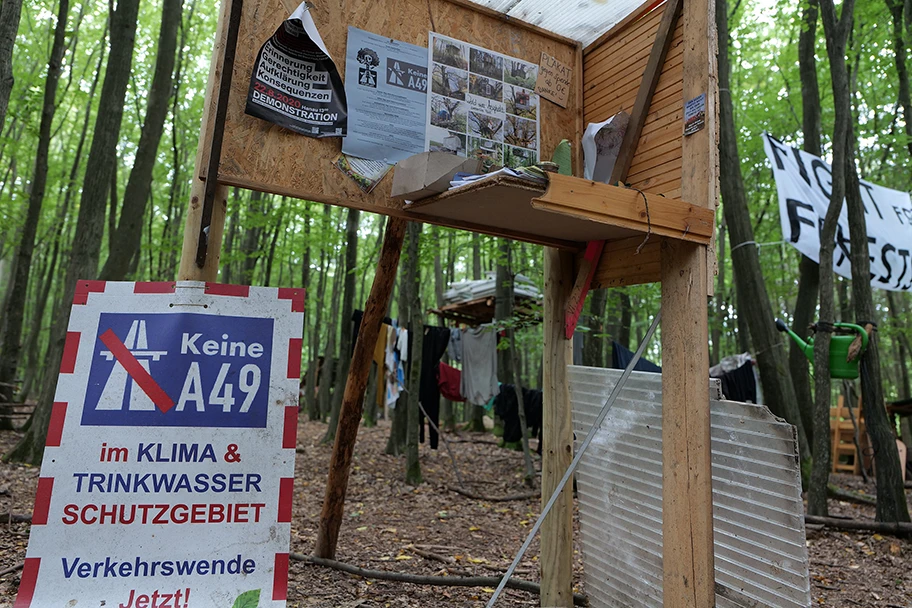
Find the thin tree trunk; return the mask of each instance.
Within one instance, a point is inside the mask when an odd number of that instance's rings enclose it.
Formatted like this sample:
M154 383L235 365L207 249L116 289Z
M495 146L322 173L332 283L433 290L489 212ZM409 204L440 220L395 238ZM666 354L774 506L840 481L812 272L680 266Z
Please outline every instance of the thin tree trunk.
M423 225L418 222L410 222L407 229L408 243L408 255L405 266L409 303L409 315L408 324L411 340L409 356L410 366L406 404L407 412L407 428L405 481L409 485L420 485L423 480L419 458L419 426L420 422L419 391L422 362L423 336L423 323L420 300L420 288L419 246Z
M745 316L755 348L765 399L771 411L797 427L800 455L805 461L810 455L810 449L798 409L793 386L786 365L787 358L782 343L773 323L773 315L756 247L745 244L755 240L741 173L730 88L730 67L728 49L730 43L727 0L717 0L716 13L719 36L720 142L721 188L724 214L729 231L733 269L739 303L749 302L749 306L741 306L739 312Z
M320 257L318 283L316 298L311 300L313 309L314 327L311 335L310 346L310 354L311 358L305 385L305 407L309 420L313 421L320 418L317 400L319 376L319 348L323 323L321 323L321 313L324 308L323 300L325 295L325 291L327 271L327 257L325 248L321 248ZM324 229L328 226L326 219L326 213L330 206L324 204Z
M10 96L14 83L12 56L21 15L22 0L4 0L0 5L0 134L3 130Z
M56 97L62 66L69 9L69 0L60 0L46 79L33 178L30 186L28 206L17 255L14 264L15 272L7 288L9 293L4 316L6 320L0 347L0 391L7 391L11 401L14 393L8 386L15 383L21 356L21 337L37 230L47 182L49 149L51 138L51 129L57 105Z
M481 237L478 233L473 233L472 238L472 276L473 280L480 280L482 276L481 241ZM470 416L470 423L467 430L474 432L484 432L484 409L479 406L471 404L467 401L464 407L468 408Z
M722 357L723 350L721 345L722 337L722 329L727 317L727 304L725 295L726 249L726 238L727 226L723 217L718 226L716 243L718 272L717 277L717 284L715 290L715 323L712 324L711 335L712 347L710 361L710 365L718 364Z
M817 0L807 0L802 5L802 25L798 43L799 63L799 72L801 84L803 147L805 151L816 156L822 156L820 145L821 137L821 124L820 101L816 59L818 8ZM798 290L795 302L792 330L799 335L806 337L816 309L819 285L817 264L802 254L799 266ZM789 353L789 367L803 424L810 443L814 444L814 401L811 387L809 362L797 343L791 342Z
M900 0L885 0L892 17L892 39L894 58L899 84L898 100L903 109L904 127L907 140L906 147L912 155L912 95L910 95L910 87L907 66L907 47L903 33L903 18L904 2Z
M346 232L346 244L343 299L341 305L341 317L339 321L341 333L338 368L335 383L329 422L327 430L321 442L325 444L330 443L335 439L344 390L346 384L351 362L352 350L352 321L355 293L355 276L357 268L358 242L358 231L360 220L360 213L357 209L349 208L347 213ZM335 306L333 310L340 310Z
M343 260L344 251L340 251L336 262L331 295L330 306L328 310L329 316L327 342L319 382L319 401L320 419L325 420L332 408L332 392L337 366L337 361L335 355L338 331L343 324L335 313L338 309L341 287L344 281Z
M607 289L596 289L589 292L589 300L588 316L586 321L589 331L585 336L583 347L583 365L594 367L604 367L604 353L605 335L604 319L607 300Z
M140 247L143 220L150 195L153 173L158 156L158 151L169 107L169 100L173 92L173 75L176 59L178 31L182 18L182 0L162 0L161 23L155 64L151 84L147 96L147 107L133 166L125 189L119 224L112 236L108 257L99 275L101 280L122 280L126 278L131 261Z
M116 158L116 147L119 137L125 97L133 57L139 0L120 0L111 15L110 42L110 57L106 68L91 147L89 152L72 249L63 288L63 293L51 332L46 363L47 369L56 369L62 356L72 300L77 280L94 278L97 274L97 268L104 228L105 211L104 207ZM56 385L56 378L49 378L45 385L27 431L7 457L8 460L37 464L41 462Z
M271 286L271 278L277 244L278 237L282 229L285 211L285 199L283 198L277 214L275 227L270 241L270 245L266 260L263 285L266 286ZM281 285L281 276L279 282Z
M831 333L827 330L835 320L833 257L838 216L844 202L846 186L845 157L847 153L844 145L834 145L833 150L833 166L830 203L820 232L819 297L819 316L818 327L824 330L816 336L814 349L815 365L814 455L808 497L808 511L809 515L826 516L828 512L827 499L827 486L831 465L829 426L830 418L831 382L828 374ZM848 75L845 66L845 48L852 22L853 0L844 0L842 17L837 21L833 0L819 0L826 38L826 45L831 64L831 75L835 109L834 142L846 143L851 113L851 103L848 97ZM833 65L834 57L837 64L841 62L842 68Z

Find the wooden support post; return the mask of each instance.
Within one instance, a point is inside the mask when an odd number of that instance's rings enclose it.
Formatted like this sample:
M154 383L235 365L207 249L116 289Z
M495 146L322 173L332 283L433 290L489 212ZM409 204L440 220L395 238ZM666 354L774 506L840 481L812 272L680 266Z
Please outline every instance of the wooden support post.
M222 0L219 13L204 103L204 109L191 187L190 200L186 217L178 280L217 281L222 238L227 208L228 187L216 183L207 238L208 244L205 262L201 268L196 262L202 221L206 182L201 176L206 175L208 170L214 125L210 126L210 114L214 114L217 102L224 61L227 34L233 2L229 0Z
M387 223L383 244L376 272L367 302L355 346L343 396L316 544L315 553L318 557L334 560L339 531L343 517L343 511L353 451L361 419L362 403L374 350L380 331L394 284L405 233L408 221L390 216Z
M715 605L715 593L708 365L707 287L709 280L707 247L665 239L662 249L663 440L663 594L666 606L690 608L708 608ZM706 94L705 125L700 131L684 137L682 144L682 199L696 206L715 209L718 191L717 106L715 3L711 0L687 0L684 5L683 103Z
M551 496L572 460L572 443L573 439L567 368L572 362L572 342L564 338L564 313L573 281L573 256L571 252L545 247L543 398L543 453L541 497L544 504ZM573 605L572 586L572 488L566 486L544 521L541 530L541 607L546 608L567 608Z
M705 247L666 239L662 247L662 357L663 414L662 418L663 466L663 594L666 606L693 608L714 607L713 545L708 352L708 332L705 289L706 263Z

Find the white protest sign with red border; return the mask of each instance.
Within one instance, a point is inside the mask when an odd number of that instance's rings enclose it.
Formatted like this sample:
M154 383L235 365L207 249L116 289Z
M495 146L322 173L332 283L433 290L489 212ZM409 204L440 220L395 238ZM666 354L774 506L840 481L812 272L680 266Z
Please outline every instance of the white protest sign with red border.
M250 287L186 281L162 283L82 281L77 285L35 502L28 551L15 608L54 606L106 606L110 608L230 608L234 606L281 607L286 599L304 303L304 290Z

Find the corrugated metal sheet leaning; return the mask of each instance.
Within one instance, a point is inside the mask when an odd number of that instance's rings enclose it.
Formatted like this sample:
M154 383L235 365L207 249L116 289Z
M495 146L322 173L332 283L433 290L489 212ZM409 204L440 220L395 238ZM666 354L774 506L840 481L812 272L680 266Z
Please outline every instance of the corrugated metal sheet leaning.
M793 427L772 415L764 406L717 400L711 401L715 558L718 608L743 607L807 608L810 604L810 588L796 441ZM630 378L578 468L581 539L585 571L586 591L592 607L662 607L662 508L661 375L636 372ZM621 373L614 370L570 366L570 388L576 441L581 442ZM719 397L718 380L710 395Z

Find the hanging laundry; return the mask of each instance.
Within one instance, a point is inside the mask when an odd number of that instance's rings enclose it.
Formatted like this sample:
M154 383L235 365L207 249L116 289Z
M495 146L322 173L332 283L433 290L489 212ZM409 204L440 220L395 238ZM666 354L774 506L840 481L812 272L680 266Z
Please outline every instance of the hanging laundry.
M450 328L450 340L447 349L447 353L450 359L455 362L462 362L462 343L461 339L462 333L459 328Z
M408 362L409 353L409 339L408 330L404 328L398 330L396 347L399 352L401 362Z
M612 341L612 367L615 369L625 369L631 360L633 359L634 353L616 341ZM634 367L634 371L640 371L661 373L661 367L650 361L641 357Z
M752 357L747 353L726 357L717 365L710 368L710 377L721 379L723 396L728 400L748 403L759 403L758 384Z
M421 361L421 373L419 385L419 400L433 424L439 426L440 393L437 382L437 375L440 359L446 351L450 338L450 331L447 327L425 326L422 344ZM429 441L431 449L438 449L438 434L434 427L429 424ZM422 412L420 416L419 440L424 443L425 417Z
M498 393L497 366L497 355L496 351L497 335L492 325L484 325L479 327L463 330L462 338L463 352L463 369L461 387L461 392L469 403L477 405L484 405Z
M464 402L465 399L461 392L461 381L462 371L442 362L438 366L438 387L443 397L455 402Z
M494 400L494 413L502 419L504 424L503 435L504 442L514 443L520 441L522 437L518 403L515 387L509 384L501 384L500 391ZM523 388L522 391L527 428L531 437L538 437L538 452L541 453L542 438L543 404L543 395L541 390Z

